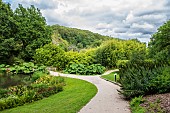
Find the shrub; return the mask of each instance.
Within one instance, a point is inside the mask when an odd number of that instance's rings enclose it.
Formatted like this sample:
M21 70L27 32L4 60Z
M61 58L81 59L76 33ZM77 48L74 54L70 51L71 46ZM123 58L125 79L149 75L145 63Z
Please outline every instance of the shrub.
M116 67L116 64L118 60L129 60L133 54L134 53L142 55L143 53L145 56L146 52L146 45L143 43L138 42L140 41L132 40L125 41L121 40L111 40L107 41L101 45L98 49L97 47L96 53L96 57L97 63L101 64L106 67L111 68Z
M105 69L105 67L104 67L99 64L94 64L87 66L89 65L77 64L72 64L63 71L66 73L74 74L87 75L95 75L104 73Z
M47 66L53 66L57 67L58 70L60 70L64 68L65 68L66 62L66 58L64 52L65 54L64 49L63 51L60 47L50 43L51 44L47 44L41 48L37 49L34 58L37 63L46 65Z
M107 42L97 49L96 54L97 63L98 63L106 67L109 67L110 68L115 66L116 64L116 60L117 60L114 50L116 50L117 47L116 46L118 42L114 41L109 41Z
M150 82L148 86L149 87L151 92L159 93L163 93L168 92L170 91L170 67L164 67L163 69L162 67L160 74L159 74L153 78Z
M94 51L89 49L90 50L83 50L79 52L75 51L70 51L65 53L66 58L67 60L66 67L72 64L77 64L90 65L94 63L95 63Z
M169 91L170 89L169 85L170 83L170 73L168 70L169 67L161 66L158 67L158 65L152 65L152 63L143 61L139 61L141 62L135 63L129 62L124 68L120 69L120 79L121 87L122 87L120 92L127 98L131 98L136 96L149 94L160 93L164 93Z

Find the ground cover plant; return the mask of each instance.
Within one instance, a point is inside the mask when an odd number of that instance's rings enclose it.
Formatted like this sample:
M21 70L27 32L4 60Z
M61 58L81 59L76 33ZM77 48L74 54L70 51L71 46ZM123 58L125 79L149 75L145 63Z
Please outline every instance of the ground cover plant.
M170 94L166 93L168 94L162 94L153 95L149 95L145 97L140 96L138 97L133 98L130 103L130 108L131 106L132 113L169 113L170 110L168 106L169 104L168 105L168 100L166 99L168 99ZM166 97L164 97L164 95L168 96Z
M33 112L40 113L44 112L49 113L68 113L66 112L72 113L76 113L85 105L90 101L90 99L94 97L94 96L97 92L97 87L92 84L86 81L81 80L77 79L69 78L64 78L65 84L67 84L63 87L63 91L57 94L51 96L47 98L41 99L43 100L36 101L32 103L26 104L23 106L19 106L15 108L9 109L0 112L3 113L16 113L20 112L29 113L35 113Z

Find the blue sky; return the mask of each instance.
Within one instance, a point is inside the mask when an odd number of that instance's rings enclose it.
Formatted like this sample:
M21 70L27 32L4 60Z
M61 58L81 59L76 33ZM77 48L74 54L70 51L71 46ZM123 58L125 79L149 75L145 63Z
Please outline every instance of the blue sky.
M34 5L40 9L43 15L46 19L48 24L52 25L57 24L65 26L78 28L82 29L86 29L91 31L105 35L116 37L123 39L128 39L137 38L143 42L148 42L152 34L156 32L159 27L168 20L170 19L170 0L90 0L92 1L86 0L31 0L4 0L2 1L11 3L12 8L15 9L20 2L25 7L29 7L30 5Z
M11 5L12 1L13 0L3 0L3 2L8 3L10 3Z

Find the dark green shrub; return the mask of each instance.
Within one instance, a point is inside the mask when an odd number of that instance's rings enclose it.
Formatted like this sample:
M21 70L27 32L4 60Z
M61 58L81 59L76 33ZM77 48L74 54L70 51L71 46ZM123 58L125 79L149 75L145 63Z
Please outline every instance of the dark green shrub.
M161 72L151 80L148 86L150 88L151 92L159 93L163 93L168 92L170 91L170 67L166 67L162 68Z
M160 93L164 93L170 91L169 82L170 84L170 76L169 78L170 72L168 71L167 71L169 67L161 66L158 67L158 65L147 61L139 61L141 62L136 63L138 62L132 63L132 62L127 63L125 67L120 69L120 80L121 86L122 88L120 92L127 98L131 98L136 96L150 94Z
M71 64L71 65L67 67L64 71L66 73L74 74L87 75L95 75L104 73L105 69L105 67L104 67L99 64L94 64L87 66L89 65L77 64Z

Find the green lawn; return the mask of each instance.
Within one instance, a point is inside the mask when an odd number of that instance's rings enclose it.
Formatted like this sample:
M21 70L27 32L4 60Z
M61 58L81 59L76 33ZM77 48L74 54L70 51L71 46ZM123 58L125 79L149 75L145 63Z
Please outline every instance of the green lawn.
M109 80L115 82L115 78L114 74L116 73L117 74L116 77L116 81L120 80L119 79L119 74L117 72L114 72L110 73L111 74L101 76L101 78L103 78L107 80Z
M92 97L94 97L97 92L97 87L92 84L88 82L82 80L70 78L65 78L66 86L64 87L64 91L61 92L57 94L53 95L49 97L32 103L26 104L23 106L21 106L14 108L2 111L0 113L74 113L78 112L81 108L89 102Z

